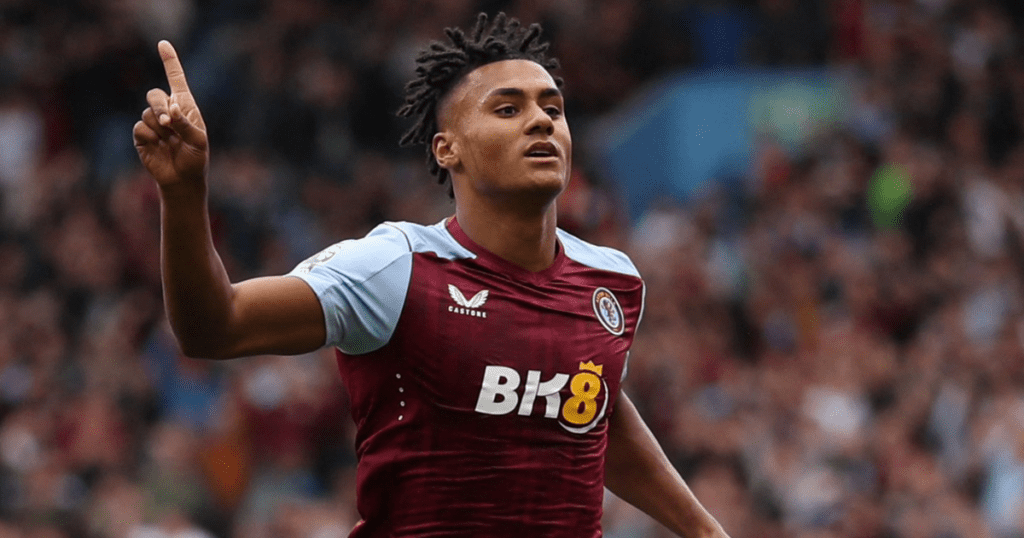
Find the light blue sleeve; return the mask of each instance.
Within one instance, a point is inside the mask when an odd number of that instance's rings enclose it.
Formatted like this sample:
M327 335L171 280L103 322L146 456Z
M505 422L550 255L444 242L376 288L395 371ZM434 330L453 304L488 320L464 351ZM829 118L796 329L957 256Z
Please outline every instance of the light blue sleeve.
M383 347L390 339L396 327L404 305L411 278L412 260L411 243L404 231L394 225L386 223L378 226L362 239L348 240L334 244L300 264L287 275L302 279L311 287L319 299L324 312L327 336L324 346L334 346L348 354L364 354Z

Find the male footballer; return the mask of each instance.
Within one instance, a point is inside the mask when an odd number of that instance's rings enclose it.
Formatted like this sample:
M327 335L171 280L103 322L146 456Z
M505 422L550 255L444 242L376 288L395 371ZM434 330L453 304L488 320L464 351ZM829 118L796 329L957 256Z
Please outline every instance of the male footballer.
M334 347L357 429L357 504L361 519L351 537L599 537L605 486L682 537L728 538L722 528L700 504L666 457L620 386L644 301L644 284L632 262L622 252L589 244L557 228L556 200L570 178L572 144L561 89L538 24L526 27L502 14L491 20L481 13L470 32L446 28L446 39L421 52L400 113L416 122L400 142L425 145L429 171L455 196L455 214L433 225L386 221L361 239L343 241L308 259L288 274L231 283L212 241L207 205L208 137L175 50L166 41L158 44L171 90L152 89L133 136L141 161L160 186L162 216L162 274L167 314L182 350L190 356L217 359L264 354L299 354Z

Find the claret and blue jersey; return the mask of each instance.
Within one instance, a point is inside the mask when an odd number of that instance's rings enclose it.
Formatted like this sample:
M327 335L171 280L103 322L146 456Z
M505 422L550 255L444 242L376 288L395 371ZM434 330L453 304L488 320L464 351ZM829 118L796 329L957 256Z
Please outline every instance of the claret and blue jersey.
M353 530L352 537L417 536L572 536L600 536L607 424L625 371L629 349L643 309L644 285L631 261L621 252L589 244L560 230L554 265L540 272L528 272L483 249L467 237L454 218L431 226L402 223L383 223L364 238L337 243L303 263L289 274L307 281L322 302L327 325L327 345L337 347L340 372L350 395L357 432L357 497L362 522Z

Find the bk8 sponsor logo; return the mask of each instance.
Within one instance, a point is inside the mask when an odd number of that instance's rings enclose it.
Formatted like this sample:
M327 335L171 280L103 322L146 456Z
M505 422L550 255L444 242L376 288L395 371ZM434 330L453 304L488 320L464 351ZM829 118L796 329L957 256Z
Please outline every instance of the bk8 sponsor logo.
M605 414L608 400L608 386L601 376L604 366L581 362L579 371L573 374L557 373L547 380L541 381L541 371L530 370L526 372L525 386L519 372L510 367L490 365L485 368L481 388L475 410L480 413L492 415L506 415L515 411L519 416L531 416L536 398L545 398L544 418L559 419L559 424L569 432L580 434L588 432L593 429ZM571 395L565 402L561 402L561 391L568 384Z

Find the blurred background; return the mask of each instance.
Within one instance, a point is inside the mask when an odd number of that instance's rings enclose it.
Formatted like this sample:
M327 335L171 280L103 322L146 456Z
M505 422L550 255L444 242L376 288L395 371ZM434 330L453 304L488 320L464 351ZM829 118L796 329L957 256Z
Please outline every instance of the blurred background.
M1024 47L1020 39L1024 5L1013 0L510 0L0 0L0 538L344 537L355 522L353 428L330 350L301 357L260 357L217 363L183 358L166 326L161 303L157 192L135 156L130 133L149 88L166 85L155 42L174 41L211 133L211 203L215 238L233 279L283 273L328 244L363 234L383 219L434 223L454 211L452 203L426 173L422 150L396 147L405 124L394 117L416 51L451 25L468 25L477 11L503 9L527 22L542 22L562 65L576 149L573 181L559 203L560 225L583 238L630 253L648 282L646 315L635 342L626 388L679 470L733 538L1018 538L1024 536ZM666 537L651 520L609 495L604 528L610 538Z

